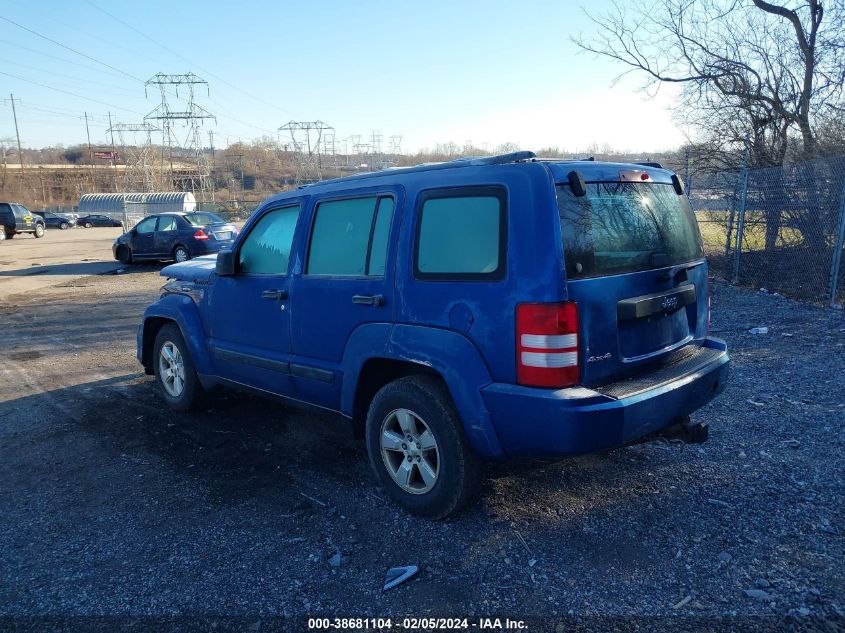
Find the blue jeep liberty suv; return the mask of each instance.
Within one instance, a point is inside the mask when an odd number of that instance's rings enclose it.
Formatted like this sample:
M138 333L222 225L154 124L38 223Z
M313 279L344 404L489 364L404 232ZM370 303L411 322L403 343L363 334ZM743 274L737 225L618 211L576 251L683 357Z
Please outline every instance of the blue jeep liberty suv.
M408 512L441 519L467 503L476 489L482 461L520 455L562 456L598 451L658 436L703 442L707 428L690 422L688 415L714 398L725 387L729 363L725 342L709 336L709 290L700 234L680 178L657 165L537 159L531 151L362 174L318 183L270 197L259 206L228 251L163 268L167 278L160 299L146 309L137 335L137 356L148 374L154 374L164 400L178 412L194 407L205 393L220 386L246 388L339 412L365 440L372 469L388 495Z

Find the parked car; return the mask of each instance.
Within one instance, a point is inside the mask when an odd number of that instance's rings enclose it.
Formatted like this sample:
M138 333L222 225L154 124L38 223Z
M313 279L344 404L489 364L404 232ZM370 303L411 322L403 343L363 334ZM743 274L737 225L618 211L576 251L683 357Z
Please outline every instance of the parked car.
M172 260L183 262L200 255L215 253L224 248L231 246L238 231L236 226L221 219L212 213L198 212L187 212L183 213L166 213L148 216L139 222L134 228L117 238L113 244L113 256L126 265L143 260Z
M34 211L34 213L43 219L47 228L57 228L61 230L66 230L75 225L77 221L67 216L46 211Z
M531 151L365 174L315 184L268 198L253 214L229 251L164 268L160 274L169 278L159 299L146 309L137 336L137 356L148 374L154 374L164 400L178 412L197 406L205 392L223 386L254 389L341 413L365 440L372 468L388 495L409 512L441 519L472 498L482 460L521 455L565 456L598 451L659 436L699 442L707 437L707 426L690 422L689 415L725 389L729 360L725 341L709 336L709 290L700 234L679 177L658 166L536 159Z
M88 215L82 216L77 219L77 225L85 228L100 227L123 227L123 223L120 221L106 215L96 214L90 214Z
M44 219L31 212L24 206L16 203L6 202L0 202L0 240L11 239L18 234L28 233L32 234L37 238L43 237L45 232L45 224Z

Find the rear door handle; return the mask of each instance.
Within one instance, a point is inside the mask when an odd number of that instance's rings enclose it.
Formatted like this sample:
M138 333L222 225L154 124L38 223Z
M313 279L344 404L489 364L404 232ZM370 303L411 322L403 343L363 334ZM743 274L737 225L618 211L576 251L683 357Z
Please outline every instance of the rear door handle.
M274 300L280 300L288 298L288 292L285 290L264 290L261 294L261 299Z
M374 307L378 307L384 305L384 295L354 295L352 298L352 303L360 305L370 305Z

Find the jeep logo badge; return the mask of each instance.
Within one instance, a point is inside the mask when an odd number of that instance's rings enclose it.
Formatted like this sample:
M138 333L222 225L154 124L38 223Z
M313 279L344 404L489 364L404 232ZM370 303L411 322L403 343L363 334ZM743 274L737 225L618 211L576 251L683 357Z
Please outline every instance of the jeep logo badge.
M668 312L673 310L678 307L678 298L675 296L667 296L662 299L661 306L664 311Z

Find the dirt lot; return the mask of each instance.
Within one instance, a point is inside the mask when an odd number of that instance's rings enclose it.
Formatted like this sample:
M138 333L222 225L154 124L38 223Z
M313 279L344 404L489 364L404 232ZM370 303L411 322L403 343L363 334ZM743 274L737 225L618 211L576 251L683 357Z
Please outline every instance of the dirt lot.
M4 301L11 295L25 293L68 281L82 275L100 274L121 267L112 257L111 244L123 231L118 228L76 228L67 230L48 229L44 237L40 239L28 234L16 235L13 239L0 242L0 301Z
M2 297L0 312L0 615L230 615L295 618L286 630L304 630L307 615L376 616L452 615L688 617L684 622L706 624L721 616L732 626L788 627L789 619L833 618L841 625L845 610L844 502L845 322L842 312L801 305L778 297L715 285L713 329L729 340L733 358L731 381L724 395L695 416L712 425L711 440L700 448L650 444L554 463L505 464L492 467L479 502L455 518L438 524L415 519L393 507L374 484L363 450L338 418L243 395L221 395L201 414L168 412L134 359L134 332L144 306L155 298L162 280L153 266L122 273L86 276ZM388 567L419 564L418 577L386 593L380 590ZM768 325L769 334L752 335L749 327ZM17 241L0 245L3 260ZM338 552L342 556L338 568L328 562Z

